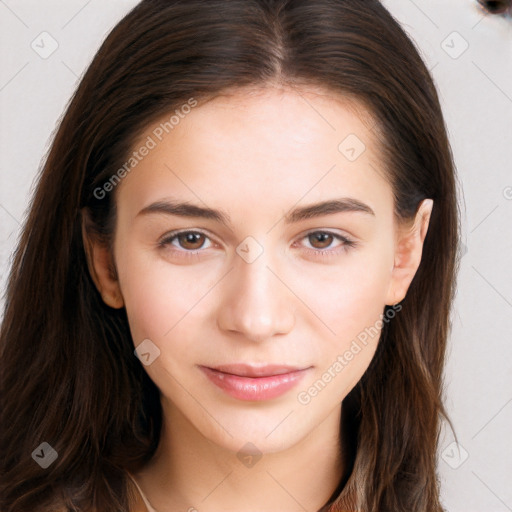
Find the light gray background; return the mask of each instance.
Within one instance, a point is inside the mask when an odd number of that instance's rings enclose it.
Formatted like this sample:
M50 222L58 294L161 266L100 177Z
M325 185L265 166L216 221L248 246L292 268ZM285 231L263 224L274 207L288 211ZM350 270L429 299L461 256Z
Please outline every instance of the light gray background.
M446 375L446 403L457 433L460 449L454 444L452 433L445 429L439 454L443 501L449 512L512 512L512 269L512 173L510 160L512 149L512 19L485 15L477 8L475 0L384 0L385 4L415 41L434 76L441 97L459 175L464 241L468 251L462 258ZM81 75L107 34L137 0L99 0L0 0L0 30L1 52L0 81L0 273L0 291L4 291L9 263L39 167L51 141L52 134ZM39 36L45 30L58 42L58 49L45 60L30 46L38 44L41 51L51 48L49 36Z

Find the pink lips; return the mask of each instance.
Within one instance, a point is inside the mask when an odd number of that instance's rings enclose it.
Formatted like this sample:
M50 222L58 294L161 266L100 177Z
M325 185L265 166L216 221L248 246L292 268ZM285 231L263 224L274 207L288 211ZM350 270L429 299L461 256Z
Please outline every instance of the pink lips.
M272 399L285 393L297 384L309 368L300 368L283 365L270 365L257 367L243 364L217 366L214 368L199 366L206 375L210 381L232 397L242 400L259 401Z

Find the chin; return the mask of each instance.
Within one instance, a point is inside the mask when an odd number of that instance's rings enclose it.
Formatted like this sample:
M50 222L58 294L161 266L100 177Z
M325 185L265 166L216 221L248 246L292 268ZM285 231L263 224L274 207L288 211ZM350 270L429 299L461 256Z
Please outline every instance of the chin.
M314 425L310 425L300 417L296 405L269 412L261 410L244 411L228 416L224 415L216 418L224 428L220 427L218 423L214 421L198 428L202 435L215 444L236 453L252 450L262 454L275 453L290 449L306 437L314 429Z

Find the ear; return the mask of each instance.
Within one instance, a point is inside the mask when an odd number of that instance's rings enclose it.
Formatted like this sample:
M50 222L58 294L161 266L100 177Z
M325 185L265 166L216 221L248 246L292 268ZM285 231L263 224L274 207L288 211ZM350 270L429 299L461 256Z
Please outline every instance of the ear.
M121 309L124 305L124 301L121 292L113 258L111 251L107 244L103 241L89 229L90 224L88 215L86 210L82 210L82 236L89 272L104 302L109 306L116 309Z
M393 269L386 304L391 306L396 304L405 298L406 294L419 266L421 260L423 245L427 232L433 206L433 199L426 199L421 202L412 225L410 223L405 226L400 226L398 229Z

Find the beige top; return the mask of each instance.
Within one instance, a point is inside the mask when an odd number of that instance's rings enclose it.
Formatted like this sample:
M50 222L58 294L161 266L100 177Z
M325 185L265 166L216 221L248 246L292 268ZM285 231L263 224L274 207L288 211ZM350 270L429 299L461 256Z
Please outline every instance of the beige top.
M140 487L134 477L129 473L128 474L135 485L146 508L148 512L158 512L152 506ZM333 510L343 512L356 512L355 507L353 508L349 506L346 507L342 505L339 507L334 507ZM137 510L133 512L142 512ZM353 495L350 496L353 498ZM350 497L349 500L350 502Z

